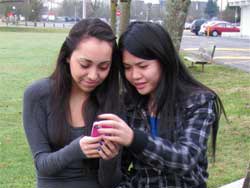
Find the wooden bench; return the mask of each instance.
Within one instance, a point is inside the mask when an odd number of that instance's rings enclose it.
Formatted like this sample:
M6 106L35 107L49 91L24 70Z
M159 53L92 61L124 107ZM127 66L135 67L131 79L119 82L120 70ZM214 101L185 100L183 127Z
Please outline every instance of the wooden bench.
M213 63L213 59L216 47L216 45L212 45L212 46L208 48L204 48L200 47L198 53L199 54L188 54L184 56L184 59L189 61L193 64L191 65L194 66L194 64L198 64L202 65L202 72L204 72L204 65Z

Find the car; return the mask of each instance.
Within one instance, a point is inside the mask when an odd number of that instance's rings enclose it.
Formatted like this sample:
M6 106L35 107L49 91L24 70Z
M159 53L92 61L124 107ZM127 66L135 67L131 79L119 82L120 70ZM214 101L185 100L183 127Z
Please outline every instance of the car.
M185 22L184 27L184 29L189 30L191 29L191 23L189 22Z
M199 35L205 35L206 27L210 26L216 23L227 23L229 22L218 20L209 20L211 21L204 22L201 26L199 31Z
M196 33L194 34L199 35L199 32L201 25L207 21L206 19L196 19L192 22L191 27L191 32Z
M208 35L216 37L216 36L220 36L222 32L240 32L240 29L239 28L234 26L230 23L228 22L224 22L226 23L216 23L207 27L206 26L205 34Z

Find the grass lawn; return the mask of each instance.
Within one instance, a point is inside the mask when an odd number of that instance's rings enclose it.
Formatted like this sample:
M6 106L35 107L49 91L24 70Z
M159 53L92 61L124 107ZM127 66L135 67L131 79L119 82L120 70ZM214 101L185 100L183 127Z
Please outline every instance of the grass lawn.
M0 187L7 188L33 188L35 184L35 177L33 164L31 155L27 144L22 125L22 98L23 92L26 86L35 80L49 75L53 69L56 58L60 47L67 33L11 32L1 31L0 36L0 126ZM215 164L209 166L210 177L209 180L209 188L215 188L243 177L248 163L250 159L250 80L250 74L217 65L210 65L205 67L205 73L201 73L199 66L190 69L198 79L212 88L219 93L223 101L229 118L231 123L228 125L222 117L217 143L217 159Z

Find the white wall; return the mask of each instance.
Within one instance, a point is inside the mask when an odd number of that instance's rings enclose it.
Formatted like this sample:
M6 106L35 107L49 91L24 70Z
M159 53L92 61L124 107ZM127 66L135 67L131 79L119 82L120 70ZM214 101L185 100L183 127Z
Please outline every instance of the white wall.
M250 38L250 18L249 20L250 16L250 5L246 6L242 6L241 9L241 29L240 27L241 31L241 35L245 36L249 36Z

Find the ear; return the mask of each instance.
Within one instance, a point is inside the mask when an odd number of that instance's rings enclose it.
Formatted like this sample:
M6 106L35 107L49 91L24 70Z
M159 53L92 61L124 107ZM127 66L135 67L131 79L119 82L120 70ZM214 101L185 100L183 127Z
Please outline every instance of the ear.
M70 63L70 58L67 58L66 61L68 63Z

